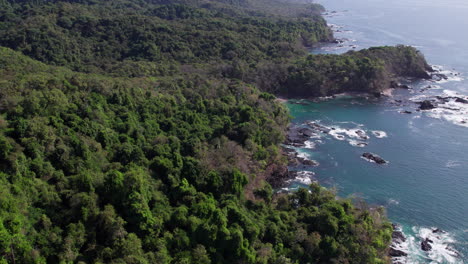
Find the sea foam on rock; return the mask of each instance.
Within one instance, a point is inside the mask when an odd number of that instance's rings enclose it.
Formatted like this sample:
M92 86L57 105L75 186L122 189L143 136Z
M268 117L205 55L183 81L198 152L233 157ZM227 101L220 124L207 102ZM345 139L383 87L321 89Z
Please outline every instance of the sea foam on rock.
M457 243L457 242L451 233L444 231L439 228L413 227L409 233L405 234L401 225L396 224L392 224L393 229L391 246L388 253L391 258L393 264L400 264L405 263L409 264L416 263L441 263L462 264L464 263L460 253L452 246Z
M433 109L437 107L437 104L434 102L429 100L425 100L421 102L420 103L419 109L422 110L429 110Z
M461 256L459 252L452 247L456 242L451 234L442 230L438 228L429 228L423 227L421 228L413 228L414 232L415 230L419 238L421 248L434 263L463 263L460 257Z
M305 185L309 185L316 181L314 178L315 173L311 171L292 171L290 172L291 180L289 180L289 182L293 182L300 183Z
M384 131L372 130L374 131L371 131L374 136L378 138L386 138L388 136L386 132Z
M392 263L406 263L406 258L408 255L408 246L407 239L403 233L401 226L400 226L396 224L392 224L393 229L392 236L392 240L390 248L388 254L392 259Z
M444 119L456 125L468 127L468 96L460 94L456 92L448 90L444 90L443 94L435 96L427 96L421 95L409 99L419 104L420 104L420 109L425 111L429 117L440 119ZM425 99L422 102L421 99Z
M364 147L368 145L368 143L360 141L355 140L351 140L349 141L350 145L357 147Z
M377 130L366 130L362 124L358 124L347 122L342 122L348 124L352 124L356 127L352 128L348 128L336 125L325 125L321 124L319 120L306 122L308 126L313 132L315 134L321 134L325 136L328 135L337 140L342 141L347 141L351 146L358 147L365 147L369 144L368 141L370 138L369 133L371 133L374 137L379 139L389 137L385 131ZM315 146L315 143L312 144Z
M432 82L443 83L457 81L462 81L463 79L462 74L454 70L448 70L443 67L444 66L436 65L431 65L433 72L430 73Z

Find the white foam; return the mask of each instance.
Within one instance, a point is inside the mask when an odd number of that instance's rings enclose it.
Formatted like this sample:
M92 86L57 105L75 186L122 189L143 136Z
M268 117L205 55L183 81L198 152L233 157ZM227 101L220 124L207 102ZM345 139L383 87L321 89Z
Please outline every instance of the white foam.
M419 102L428 98L429 98L429 96L422 94L420 94L409 98L410 101L415 102Z
M337 126L333 126L331 131L328 133L336 139L340 140L344 140L347 138L345 137L351 138L367 140L369 137L365 131L359 128L351 129L345 129Z
M370 138L369 134L371 134L377 138L382 138L389 137L385 131L377 130L365 130L364 125L354 122L336 122L335 125L327 126L321 124L320 120L310 121L309 125L313 127L316 126L323 129L327 130L326 134L327 134L336 140L343 141L347 141L351 145L355 147L364 147L368 145L368 141ZM314 145L323 143L323 141L316 140Z
M355 147L364 147L368 145L366 142L364 142L356 140L349 140L349 144Z
M461 126L468 127L468 104L460 102L456 102L456 99L449 99L448 101L443 103L439 103L438 107L430 110L427 110L428 116L439 119L444 119L454 124ZM442 96L449 97L458 97L463 99L468 100L468 96L461 95L456 92L448 90L444 90L444 95Z
M448 90L444 90L442 95L439 97L445 98L446 102L438 99L438 106L433 109L423 111L430 117L438 119L443 119L457 125L461 126L468 127L468 103L458 102L457 103L456 98L460 98L468 101L468 96L460 94L454 91ZM433 99L436 97L424 95L417 95L408 99L414 102L419 102L423 100L429 99Z
M445 167L452 168L461 166L461 165L460 161L456 160L450 160L446 162Z
M300 183L305 185L309 185L313 183L314 182L313 177L315 174L314 172L308 171L298 171L297 174L296 178L292 179L292 182L295 182Z
M398 226L397 230L403 233L406 238L406 242L395 243L395 241L392 242L392 248L405 252L409 255L406 257L393 257L391 262L395 263L399 262L404 263L426 263L437 264L444 263L463 264L464 262L460 257L460 253L455 250L452 246L456 241L450 233L442 231L440 232L432 232L436 228L417 227L413 227L412 230L415 235L410 236L406 234ZM421 249L421 242L427 238L433 242L429 243L432 248L430 251L426 252Z
M447 90L443 90L443 95L449 97L462 97L465 96L455 91L449 90L445 89Z
M376 163L374 160L361 156L361 158L367 161L372 163Z
M343 134L347 131L346 130L338 127L333 127L331 131L329 133L331 136L338 140L340 140L342 141L346 139L344 135L341 134Z
M436 81L437 83L442 84L440 83L455 82L459 82L464 80L460 73L454 70L448 70L444 69L444 67L440 65L432 65L433 70L434 69L437 74L442 74L446 76L447 78L448 79L443 79Z
M373 135L377 138L384 138L388 137L387 133L384 131L375 130L371 131Z
M390 198L388 201L388 204L391 205L399 205L399 201L395 199Z
M313 141L305 141L304 144L305 145L304 148L309 149L315 149L316 145Z
M398 243L395 243L397 242L393 240L391 246L393 248L404 252L408 254L412 251L416 251L411 249L411 238L406 235L403 231L399 225L395 229L403 234L403 236L407 239L404 241L398 241ZM397 262L404 263L409 263L407 261L409 257L403 256L401 257L392 257L392 263L399 263Z
M310 159L310 155L309 154L302 151L298 151L297 153L297 157L305 159L308 159L306 160Z
M421 240L428 238L434 242L429 244L431 244L432 248L428 253L429 258L432 260L432 263L463 263L461 259L458 258L459 254L456 250L452 248L452 244L456 242L450 233L444 232L440 232L434 233L435 228L418 228L412 228L418 235Z

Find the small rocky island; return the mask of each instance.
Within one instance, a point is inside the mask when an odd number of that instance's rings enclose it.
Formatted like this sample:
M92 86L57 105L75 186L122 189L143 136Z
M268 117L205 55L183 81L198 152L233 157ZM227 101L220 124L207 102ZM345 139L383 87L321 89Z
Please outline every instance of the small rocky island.
M366 152L362 154L362 157L369 161L374 162L378 164L384 164L388 163L387 161L383 159L379 156L375 154L367 152Z

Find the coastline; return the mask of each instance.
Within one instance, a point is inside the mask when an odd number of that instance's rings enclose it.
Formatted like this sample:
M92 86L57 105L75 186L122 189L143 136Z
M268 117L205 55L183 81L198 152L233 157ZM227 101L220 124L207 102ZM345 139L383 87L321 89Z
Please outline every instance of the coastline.
M316 161L302 157L299 160L300 153L294 148L301 148L305 147L310 135L308 130L298 131L297 123L295 129L293 122L290 122L287 131L287 139L283 148L283 154L288 160L288 179L284 181L284 186L294 183L305 185L318 182L315 177L315 173L307 170L320 165ZM412 86L406 85L417 81L427 79L437 82L439 80L447 80L447 76L441 73L441 71L434 67L435 71L428 70L427 73L430 78L418 78L402 77L393 78L388 88L383 88L378 94L374 93L351 92L337 93L330 96L314 97L296 97L290 98L282 96L278 96L276 100L282 104L288 103L303 105L350 96L368 98L376 98L383 97L390 98L394 97L396 89L407 90L413 90ZM406 234L398 223L394 222L392 225L392 239L388 247L388 255L391 259L391 263L409 263L408 260L413 259L408 257L410 253L413 254L414 248L408 248L410 246L406 240L410 240L414 247L425 247L429 249L425 252L430 252L431 246L434 240L437 246L442 245L446 248L447 252L453 252L452 256L456 259L460 257L459 253L455 249L448 245L444 244L443 240L439 240L435 238L430 234L419 234L421 242L411 234ZM445 234L446 232L434 227L428 229L433 233ZM375 205L375 207L382 207L387 209L388 205ZM290 167L298 167L306 170L298 170L292 169ZM298 134L305 137L297 141ZM467 100L461 97L458 97L458 101ZM280 192L288 191L287 188L282 188ZM422 231L427 229L421 227ZM306 174L301 174L301 172L306 172ZM402 85L399 81L403 81Z

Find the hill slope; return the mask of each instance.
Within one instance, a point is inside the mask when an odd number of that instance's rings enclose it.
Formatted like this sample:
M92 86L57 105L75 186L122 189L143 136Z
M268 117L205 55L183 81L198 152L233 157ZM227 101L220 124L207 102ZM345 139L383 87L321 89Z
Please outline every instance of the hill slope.
M315 185L292 194L275 194L267 181L273 177L287 177L286 161L280 149L289 120L287 109L276 101L273 94L296 96L320 96L346 91L381 92L393 78L401 76L425 77L427 63L417 51L408 47L378 48L342 55L307 56L307 48L333 38L316 5L259 0L234 1L224 0L191 1L145 0L99 1L95 0L44 1L36 0L0 1L0 46L0 79L0 263L333 263L385 263L388 244L391 238L391 227L380 209L355 208L349 200L336 199L335 194Z
M195 75L188 78L115 78L78 73L59 67L48 66L5 48L0 48L0 97L2 106L0 120L1 169L0 176L0 213L1 259L10 263L102 262L107 263L268 263L349 261L354 262L373 262L384 256L391 229L378 211L357 210L347 200L336 200L334 194L314 185L312 193L305 190L272 199L272 191L268 184L258 187L254 201L245 199L243 187L263 172L268 163L282 162L277 147L283 140L283 130L288 120L285 109L269 96L243 83L201 79Z

